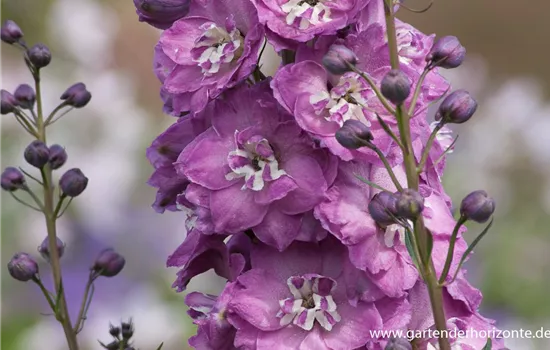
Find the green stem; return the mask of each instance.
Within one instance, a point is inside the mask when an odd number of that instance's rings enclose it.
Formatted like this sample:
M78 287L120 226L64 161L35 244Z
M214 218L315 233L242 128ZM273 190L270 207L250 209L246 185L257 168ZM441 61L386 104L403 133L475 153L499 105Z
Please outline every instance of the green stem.
M368 84L376 95L377 97L389 113L393 115L395 112L394 108L392 107L388 101L382 94L380 90L374 81L366 74L353 65L347 63L348 67L354 72L362 77Z
M44 201L44 213L48 236L48 243L50 255L50 262L52 270L55 289L59 303L56 307L59 321L63 327L69 350L78 350L79 348L75 332L73 330L71 323L66 300L62 285L62 275L59 254L57 248L56 225L56 217L54 214L54 189L52 181L52 170L47 163L41 170L42 177ZM37 129L37 139L46 143L46 127L43 116L39 73L38 71L33 74L35 81L35 86L37 106L37 119L36 123Z
M89 301L89 293L95 279L93 272L90 272L89 278L86 286L85 291L78 316L76 320L76 324L74 328L74 332L77 333L81 331L81 327L83 327L83 324L86 317L87 310L91 301L90 299Z
M408 112L409 115L413 115L414 110L416 107L417 101L420 94L421 88L424 81L427 75L431 70L431 66L427 66L424 70L419 79L414 92L410 105Z
M52 298L51 297L50 293L45 287L39 278L35 279L32 280L38 285L46 299L50 307L54 313L57 320L58 314L57 316L55 305Z
M429 254L429 237L421 216L414 222L414 231L416 244L421 255L421 261L428 263L422 263L422 271L428 290L436 329L442 334L447 334L446 319L443 306L443 299L442 290L438 283L432 260L424 258ZM407 177L408 187L418 191L419 185L419 176L417 170L417 166L412 146L410 126L410 118L408 113L404 112L402 105L397 106L395 115L397 119L402 143L404 147L404 161ZM395 23L393 11L393 0L384 0L385 12L386 26L390 56L390 60L392 69L399 69L399 59L397 47ZM440 350L451 350L449 340L445 337L438 338Z
M385 156L379 148L370 143L366 146L375 152L383 163L390 177L396 188L399 192L403 192L403 189L386 157Z
M424 148L423 153L421 159L417 168L417 174L421 174L424 169L426 163L433 143L439 131L444 125L444 123L439 123L434 129L430 135L428 140Z
M457 222L455 226L450 240L447 257L439 281L439 285L443 285L450 270L452 264L454 253L454 248L460 227L468 220L462 215Z

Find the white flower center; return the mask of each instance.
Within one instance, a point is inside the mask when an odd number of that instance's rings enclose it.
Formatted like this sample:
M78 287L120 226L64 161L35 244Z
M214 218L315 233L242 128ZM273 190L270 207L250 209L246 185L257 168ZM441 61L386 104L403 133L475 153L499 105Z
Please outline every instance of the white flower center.
M255 135L247 139L243 143L241 135L238 131L235 134L235 143L237 147L236 151L231 151L228 156L228 162L231 172L225 175L227 180L231 180L244 177L245 181L242 190L251 189L255 191L259 191L263 189L266 182L274 181L287 173L283 170L279 169L279 165L272 148L267 140L261 136Z
M279 300L280 309L276 317L280 318L280 325L285 326L291 323L303 329L308 331L312 329L316 320L326 331L332 330L333 326L342 319L336 310L337 306L331 294L335 289L337 284L332 278L312 274L300 276L292 276L287 280L287 284L293 297L285 299Z
M367 105L367 98L366 93L370 91L367 85L361 81L355 73L347 73L341 77L337 85L331 89L330 93L326 91L322 91L310 97L310 102L318 115L325 114L325 120L337 122L341 127L346 120L353 119L359 120L369 127L371 123L365 116L364 110Z
M313 25L314 26L323 23L329 22L332 20L330 16L330 8L324 4L331 0L290 0L281 6L282 10L287 13L286 20L287 25L292 25L298 20L299 29L306 29Z
M201 68L203 73L208 76L219 72L220 68L223 63L230 63L242 56L244 39L238 29L229 22L226 29L220 27L214 23L205 23L199 28L205 31L203 35L196 39L194 48L191 51L192 58Z

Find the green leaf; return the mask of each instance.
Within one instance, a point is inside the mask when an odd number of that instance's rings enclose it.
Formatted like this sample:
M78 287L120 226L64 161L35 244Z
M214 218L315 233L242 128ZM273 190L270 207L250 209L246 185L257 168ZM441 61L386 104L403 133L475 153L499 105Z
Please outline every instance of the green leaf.
M413 241L412 232L407 228L405 228L406 232L405 233L405 241L408 252L415 265L420 272L419 265L419 261L413 246Z
M490 338L488 338L487 342L483 349L481 350L492 350L492 339Z
M423 261L424 265L427 266L431 258L433 247L433 236L431 232L427 229L426 228L427 236L427 256L425 257L425 261Z
M356 178L372 187L380 190L383 191L392 192L388 190L366 179L359 175L355 174Z
M159 347L158 346L157 350L161 350L161 348L162 348L164 343L161 343Z

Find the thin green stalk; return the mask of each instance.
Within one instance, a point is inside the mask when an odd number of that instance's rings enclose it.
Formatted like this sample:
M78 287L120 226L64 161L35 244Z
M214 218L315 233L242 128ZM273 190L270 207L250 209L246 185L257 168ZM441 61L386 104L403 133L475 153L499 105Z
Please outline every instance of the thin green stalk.
M52 170L47 163L41 170L44 200L44 213L48 236L48 243L50 255L50 264L52 269L54 284L58 302L56 309L59 321L63 327L69 350L78 350L79 348L75 332L73 330L71 323L66 300L62 285L62 274L61 270L60 259L57 248L56 225L56 217L54 214L54 189L52 181ZM38 139L46 144L46 128L43 117L39 72L34 73L37 108L37 120L36 122Z
M451 265L453 260L454 252L454 248L460 227L468 220L462 215L457 222L455 226L450 240L447 257L445 263L444 267L440 276L439 285L443 285L450 270Z
M416 244L421 255L421 261L425 261L428 263L422 263L422 271L428 290L436 328L442 335L447 333L445 312L444 314L442 291L438 283L432 260L424 258L429 254L429 236L421 216L414 222L414 231ZM419 184L419 177L417 171L417 166L413 151L412 144L410 126L410 118L408 113L404 112L402 105L398 105L395 113L398 123L401 138L404 149L404 163L406 170L408 186L413 189L418 190ZM399 69L399 59L397 47L395 23L393 11L393 1L389 0L385 0L385 12L386 26L390 56L390 60L392 69ZM438 338L440 350L451 350L450 344L448 339L443 337Z
M436 125L436 126L430 135L430 136L424 148L423 153L421 159L417 168L417 174L421 174L424 169L426 163L432 146L437 134L441 128L445 125L442 123L440 123Z
M409 115L413 115L421 89L423 83L427 75L431 70L432 68L428 65L424 70L419 79L414 92L410 105L408 112Z
M45 287L42 282L38 277L37 279L33 279L33 280L39 287L46 299L50 307L54 313L57 319L58 316L56 312L56 308L52 298L51 297L50 293Z
M362 77L368 84L371 88L377 97L390 114L395 114L395 111L388 101L382 94L380 90L376 84L369 76L359 69L353 65L349 63L346 63L351 70Z
M96 277L93 272L90 272L89 278L86 286L84 295L81 304L80 310L76 320L76 323L74 327L74 332L76 333L80 332L83 326L84 320L85 320L87 311L91 302L91 296L89 296L89 291L93 288L93 284Z
M392 168L387 159L380 149L372 144L370 144L366 146L375 152L383 163L390 177L396 188L399 192L403 192L403 189L396 176Z

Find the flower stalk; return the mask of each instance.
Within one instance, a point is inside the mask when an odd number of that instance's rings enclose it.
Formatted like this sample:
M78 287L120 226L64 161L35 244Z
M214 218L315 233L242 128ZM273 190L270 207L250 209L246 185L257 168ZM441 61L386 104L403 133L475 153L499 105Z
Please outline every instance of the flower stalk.
M418 246L418 251L420 254L420 261L421 275L423 276L428 289L436 328L442 335L446 334L446 319L443 304L442 290L438 283L436 273L431 258L429 258L430 251L429 244L429 234L426 229L421 215L414 222L414 244ZM410 115L404 110L402 105L397 105L395 113L397 119L401 140L404 147L404 163L407 177L408 187L418 191L419 184L419 175L417 169L417 164L414 156L411 138L410 125ZM399 69L399 58L398 54L394 13L393 12L393 2L385 0L385 12L386 26L390 56L390 61L392 69ZM438 339L440 350L451 350L450 344L448 339L442 336Z

